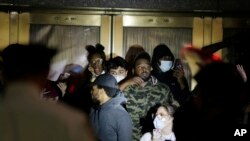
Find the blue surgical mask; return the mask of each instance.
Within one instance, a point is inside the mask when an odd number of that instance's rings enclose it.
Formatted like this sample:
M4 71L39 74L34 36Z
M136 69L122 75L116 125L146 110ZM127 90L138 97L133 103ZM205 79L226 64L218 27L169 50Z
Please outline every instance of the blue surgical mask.
M164 129L162 128L166 127L166 119L160 116L156 116L153 122L155 128L158 129Z
M173 61L160 61L161 65L159 65L159 69L160 68L162 72L166 72L170 70L173 64Z

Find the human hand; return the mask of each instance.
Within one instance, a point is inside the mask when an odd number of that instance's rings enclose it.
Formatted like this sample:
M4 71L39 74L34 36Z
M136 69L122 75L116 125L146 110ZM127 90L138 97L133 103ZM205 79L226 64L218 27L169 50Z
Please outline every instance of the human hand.
M127 80L126 81L119 84L119 89L122 91L129 86L134 85L141 86L143 82L144 84L144 81L139 77L137 76L132 78L131 78Z
M173 76L177 78L178 80L183 78L185 73L184 74L184 70L181 68L175 68L173 71Z
M45 87L41 92L40 94L40 98L45 101L47 101L53 103L57 103L58 99L59 101L59 96L53 97L52 97L48 95L52 92L51 91L47 91Z
M183 89L185 88L185 80L184 82L185 78L185 74L183 69L181 68L177 68L173 70L173 76L177 78L177 82L178 82L182 90Z
M237 70L241 76L244 82L247 82L247 76L244 69L242 65L237 64L236 66Z
M94 72L94 68L93 67L89 65L88 68L88 69L91 73L92 75L96 74Z
M58 88L61 90L63 97L65 93L67 88L67 84L65 83L61 83L63 82L57 84Z
M153 129L153 141L159 141L161 138L161 131L158 129Z
M141 84L145 81L143 79L137 76L134 77L128 80L129 85L134 85L141 86Z
M91 73L91 76L90 81L93 82L94 82L95 78L96 80L96 75L94 71L94 68L93 67L89 65L88 69Z

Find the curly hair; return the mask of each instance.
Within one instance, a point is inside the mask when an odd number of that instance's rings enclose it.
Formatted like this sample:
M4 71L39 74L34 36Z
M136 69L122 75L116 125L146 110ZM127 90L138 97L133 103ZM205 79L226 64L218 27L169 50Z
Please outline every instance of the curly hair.
M87 45L86 48L89 54L87 58L88 60L89 62L90 60L90 59L93 55L98 54L100 55L103 60L106 60L106 56L104 52L104 46L98 43L99 44L94 45L96 46L91 45Z

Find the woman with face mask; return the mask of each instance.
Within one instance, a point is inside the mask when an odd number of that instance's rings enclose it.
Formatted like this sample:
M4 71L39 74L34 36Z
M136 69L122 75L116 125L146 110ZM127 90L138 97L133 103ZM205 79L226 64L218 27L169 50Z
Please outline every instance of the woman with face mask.
M155 109L156 107L156 113L152 114L153 120L154 129L150 132L144 133L140 140L141 141L166 141L166 140L170 141L174 141L176 140L175 135L172 130L173 124L173 120L174 108L170 105L163 105L159 104L154 107Z
M152 71L152 75L156 77L160 82L165 84L170 87L174 97L174 99L178 101L180 105L183 105L190 98L191 94L187 81L185 77L183 68L180 59L175 59L179 61L175 61L174 55L168 47L167 45L163 44L159 44L154 48L151 62L153 70Z

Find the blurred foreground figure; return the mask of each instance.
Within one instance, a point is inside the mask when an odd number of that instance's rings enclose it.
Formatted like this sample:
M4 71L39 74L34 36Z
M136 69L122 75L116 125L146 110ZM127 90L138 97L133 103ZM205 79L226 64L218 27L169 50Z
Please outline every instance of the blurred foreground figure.
M244 140L246 137L235 136L236 129L246 129L247 125L242 125L243 107L244 103L241 102L242 90L244 83L241 77L233 65L221 62L212 62L200 68L202 69L194 76L197 81L197 88L199 89L199 93L196 96L196 103L191 100L189 104L186 105L176 113L175 118L174 127L176 135L176 139L179 141L185 140L192 141L198 141L211 140L215 141L220 140L224 140L228 138L234 138L234 140Z
M60 104L55 104L40 100L40 93L46 82L46 80L49 70L50 61L57 51L36 45L32 45L24 46L26 45L13 44L4 49L2 53L3 63L3 70L5 86L5 91L3 100L0 104L0 140L3 141L65 141L93 141L92 133L90 129L85 115L79 112Z

